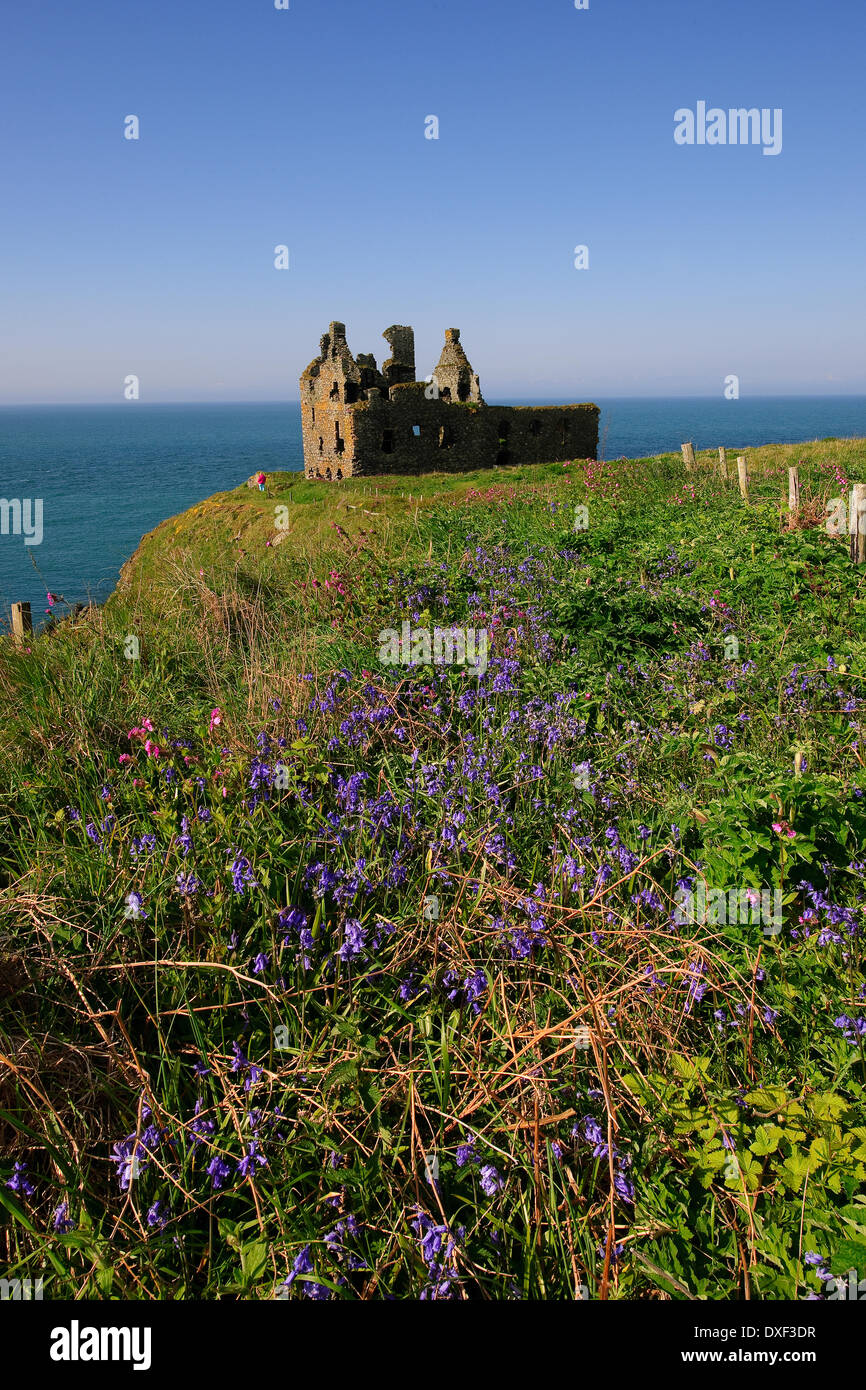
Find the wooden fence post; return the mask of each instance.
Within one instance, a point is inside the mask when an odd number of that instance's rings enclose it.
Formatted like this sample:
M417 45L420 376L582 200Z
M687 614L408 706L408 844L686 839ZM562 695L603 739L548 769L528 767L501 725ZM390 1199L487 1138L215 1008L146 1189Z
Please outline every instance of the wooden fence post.
M866 563L866 484L858 483L853 485L850 498L849 530L850 534L850 556L853 563L860 564Z
M720 446L718 450L719 457L720 473L723 481L728 482L727 453L725 446Z
M737 460L739 487L742 498L747 505L749 504L749 493L748 489L749 479L747 463L745 456L738 456Z
M790 525L795 525L800 507L800 485L798 468L793 466L788 468L788 501L790 516Z
M693 470L695 463L694 447L692 442L688 442L681 445L681 449L686 472L690 472Z
M11 606L12 624L12 635L15 642L19 644L23 642L26 635L32 633L32 623L31 606L29 602L13 602Z

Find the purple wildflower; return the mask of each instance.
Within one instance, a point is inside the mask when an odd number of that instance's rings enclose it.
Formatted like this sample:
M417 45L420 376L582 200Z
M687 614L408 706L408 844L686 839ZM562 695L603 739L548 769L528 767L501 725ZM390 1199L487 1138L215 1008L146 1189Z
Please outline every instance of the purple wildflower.
M27 1176L25 1163L16 1161L13 1167L13 1173L6 1183L7 1187L26 1196L32 1196L36 1190L35 1186Z

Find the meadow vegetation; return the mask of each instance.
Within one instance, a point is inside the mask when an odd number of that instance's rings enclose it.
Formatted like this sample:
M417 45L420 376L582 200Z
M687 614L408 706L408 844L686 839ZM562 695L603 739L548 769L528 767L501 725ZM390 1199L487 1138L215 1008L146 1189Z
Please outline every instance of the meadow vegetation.
M0 638L0 1268L9 1277L44 1277L46 1298L790 1299L826 1297L832 1275L866 1274L866 1172L864 959L866 572L823 526L828 501L866 477L866 440L829 440L752 450L750 506L706 452L688 476L677 456L324 484L275 473L265 494L242 486L163 524L145 538L107 605L57 623L23 648ZM488 670L380 663L379 632L410 624L487 630ZM782 893L782 928L755 919L682 921L675 904L699 887ZM786 506L788 464L800 464L802 508L793 524Z

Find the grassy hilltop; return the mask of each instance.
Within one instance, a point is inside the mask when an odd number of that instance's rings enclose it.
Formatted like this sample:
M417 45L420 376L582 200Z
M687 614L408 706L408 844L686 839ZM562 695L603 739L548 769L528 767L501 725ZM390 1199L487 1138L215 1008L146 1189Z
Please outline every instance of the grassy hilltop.
M106 606L61 623L20 650L0 639L0 1248L8 1276L45 1278L45 1297L202 1298L787 1299L826 1296L830 1275L866 1274L866 1161L863 936L866 766L863 747L866 572L823 527L828 502L866 478L864 439L750 449L750 505L705 452L690 475L677 456L326 484L273 473L265 495L243 485L163 523L144 539ZM457 665L383 665L379 632L454 626L488 632L488 667L480 677ZM799 463L802 497L797 519L787 514L787 466ZM746 900L779 892L782 921L770 924ZM707 894L708 913L682 914L686 893Z

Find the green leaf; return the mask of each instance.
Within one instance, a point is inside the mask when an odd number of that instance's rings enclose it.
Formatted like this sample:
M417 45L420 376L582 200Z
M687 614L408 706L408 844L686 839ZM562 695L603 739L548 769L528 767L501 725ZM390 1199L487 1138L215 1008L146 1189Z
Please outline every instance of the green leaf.
M807 1109L818 1119L835 1120L848 1109L848 1103L844 1098L833 1092L827 1092L809 1097L807 1101Z
M337 1085L355 1084L358 1077L358 1066L357 1061L350 1059L338 1063L330 1069L323 1081L323 1089L327 1090Z
M241 1267L244 1279L249 1283L253 1283L260 1278L267 1264L268 1254L268 1247L266 1242L260 1241L249 1242L242 1246L240 1251Z
M866 1241L860 1241L846 1238L839 1243L831 1258L830 1268L834 1275L845 1275L850 1268L856 1271L858 1279L866 1278Z
M793 1153L787 1158L778 1170L780 1178L789 1187L795 1190L801 1190L811 1167L809 1158L800 1151L795 1149Z
M776 1151L780 1142L784 1137L785 1131L776 1124L762 1124L757 1127L754 1140L750 1146L751 1152L760 1158Z

